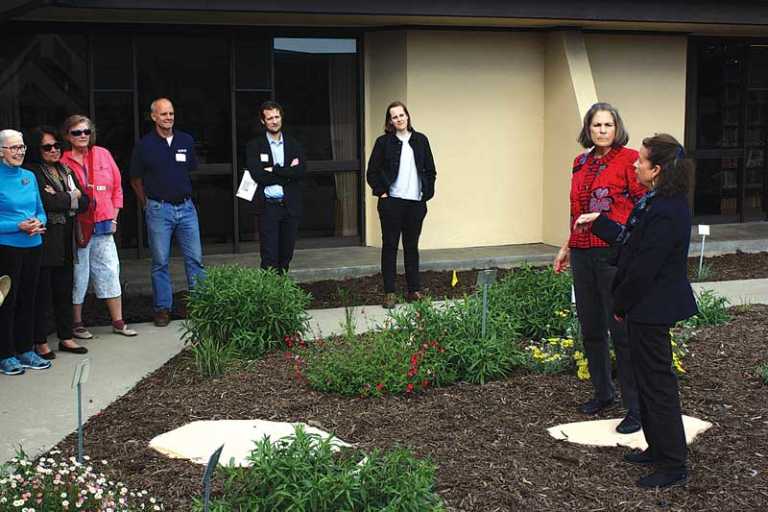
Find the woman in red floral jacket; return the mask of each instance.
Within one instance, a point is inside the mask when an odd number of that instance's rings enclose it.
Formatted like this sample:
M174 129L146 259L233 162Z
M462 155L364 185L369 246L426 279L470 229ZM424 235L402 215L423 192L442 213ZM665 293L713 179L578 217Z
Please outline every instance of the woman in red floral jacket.
M622 401L628 413L615 430L628 434L641 429L637 389L632 369L625 325L614 320L611 287L616 270L616 250L588 231L575 231L572 226L570 236L560 249L554 261L554 271L559 272L571 266L576 300L576 306L594 394L592 399L580 406L579 411L592 416L615 406L615 391L612 380L608 335L609 330L615 351ZM596 103L586 113L578 142L588 151L577 156L574 161L570 197L571 227L581 214L596 212L602 213L615 222L625 223L635 204L647 191L637 180L634 165L638 157L637 151L625 147L629 138L618 111L608 103Z

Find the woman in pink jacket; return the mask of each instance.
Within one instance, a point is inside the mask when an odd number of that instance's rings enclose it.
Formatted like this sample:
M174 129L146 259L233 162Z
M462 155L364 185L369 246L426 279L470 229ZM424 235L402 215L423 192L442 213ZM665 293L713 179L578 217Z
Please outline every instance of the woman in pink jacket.
M129 329L123 318L119 272L119 259L113 235L117 227L119 212L123 205L123 198L120 172L108 149L95 145L96 135L95 127L87 116L73 115L66 119L63 126L63 135L71 145L71 150L65 152L61 161L74 171L83 188L95 204L95 209L90 210L92 224L79 222L77 260L74 266L73 306L74 312L74 336L81 339L89 339L94 336L84 327L82 320L82 307L90 280L97 298L105 299L112 321L113 332L127 336L136 336L136 331Z

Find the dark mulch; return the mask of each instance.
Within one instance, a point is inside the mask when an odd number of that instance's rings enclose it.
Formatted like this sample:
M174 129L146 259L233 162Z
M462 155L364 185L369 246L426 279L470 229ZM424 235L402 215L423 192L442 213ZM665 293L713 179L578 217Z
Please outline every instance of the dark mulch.
M346 305L368 305L381 303L383 294L382 280L379 274L359 278L340 280L327 280L309 283L300 283L300 286L312 295L311 309L338 307ZM711 272L706 281L717 281L762 278L768 278L768 252L754 253L736 253L704 259ZM451 286L452 273L448 271L426 271L421 273L421 284L433 298L458 298L472 292L477 278L477 270L456 272L459 280L455 287ZM127 320L132 323L152 321L153 316L151 295L126 295L123 299ZM108 325L110 321L105 304L98 304L94 296L88 296L84 309L84 318L86 325ZM172 317L178 319L185 317L184 303L186 293L182 292L175 295ZM689 263L689 272L691 279L695 281L698 270L698 258L690 258ZM399 275L397 285L399 290L405 290L404 276ZM499 269L499 278L514 269Z
M689 374L681 383L684 412L715 423L690 450L691 480L687 487L660 492L639 490L632 483L647 470L621 463L622 448L587 448L553 440L544 430L551 425L580 419L574 408L590 395L590 385L570 375L544 376L519 372L504 380L483 386L464 384L431 390L419 396L376 399L346 398L319 394L293 378L293 370L282 354L275 354L255 363L252 368L207 381L195 376L189 353L182 353L86 424L86 451L96 459L108 459L121 480L133 488L144 488L163 499L168 510L189 511L191 496L199 495L203 468L184 461L166 459L146 447L152 437L196 419L253 419L312 422L366 449L404 445L437 463L437 490L453 511L671 510L678 511L765 511L768 500L768 390L755 375L758 363L768 361L768 306L732 309L736 317L728 326L701 329L690 343L691 352L684 362ZM59 446L70 453L74 448L75 436L70 436Z

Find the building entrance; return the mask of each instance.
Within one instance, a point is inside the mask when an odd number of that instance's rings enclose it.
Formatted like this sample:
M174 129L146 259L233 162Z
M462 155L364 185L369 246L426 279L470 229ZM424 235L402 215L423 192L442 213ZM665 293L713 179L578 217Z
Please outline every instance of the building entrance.
M692 211L699 222L714 223L740 222L766 220L768 129L768 44L734 39L691 39L690 52L687 146L691 149L697 165Z

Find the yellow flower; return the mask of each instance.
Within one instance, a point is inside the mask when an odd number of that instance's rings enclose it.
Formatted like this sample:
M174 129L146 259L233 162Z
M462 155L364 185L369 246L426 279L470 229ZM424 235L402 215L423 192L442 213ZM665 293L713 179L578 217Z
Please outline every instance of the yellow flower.
M580 351L575 351L573 355L574 360L579 361L583 359L583 353Z
M564 348L572 348L574 344L574 341L571 339L565 339L561 340L561 346Z

